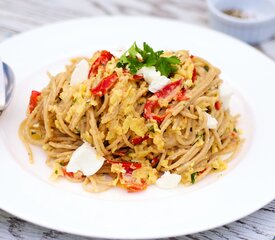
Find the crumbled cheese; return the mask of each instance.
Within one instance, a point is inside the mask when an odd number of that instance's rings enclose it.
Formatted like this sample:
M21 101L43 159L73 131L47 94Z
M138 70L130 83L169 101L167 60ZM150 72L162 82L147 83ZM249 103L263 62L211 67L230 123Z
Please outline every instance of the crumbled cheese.
M217 127L218 121L213 117L209 114L207 113L205 113L207 117L207 128L212 129L216 129Z
M167 171L156 181L156 185L160 188L168 189L175 188L177 187L181 180L181 175L176 174L172 174L168 171Z
M73 86L78 84L82 82L88 78L89 70L89 63L84 59L83 59L76 65L74 70L71 76L71 78L70 85Z
M74 172L81 171L84 175L89 176L90 176L96 173L102 166L105 160L105 159L97 154L95 148L92 147L89 143L85 142L79 147L74 151L68 164L66 168L67 173L68 172Z
M164 76L160 76L159 78L153 81L152 82L149 86L149 91L154 93L166 86L166 85L170 83L170 79Z
M227 82L223 82L223 83L220 88L220 95L223 105L223 107L226 111L229 107L229 105L231 97L233 94L233 90Z
M145 80L145 81L149 83L149 91L154 93L161 89L169 83L170 83L170 79L164 76L162 76L160 72L155 70L157 69L154 67L143 67L136 73L141 74L142 74Z

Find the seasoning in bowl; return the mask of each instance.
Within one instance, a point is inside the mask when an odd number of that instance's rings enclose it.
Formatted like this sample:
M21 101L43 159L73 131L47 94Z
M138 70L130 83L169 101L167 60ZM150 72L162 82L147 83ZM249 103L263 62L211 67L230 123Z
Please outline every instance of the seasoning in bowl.
M237 9L227 9L222 12L230 16L242 19L254 18L256 17L252 14L250 14L241 10Z

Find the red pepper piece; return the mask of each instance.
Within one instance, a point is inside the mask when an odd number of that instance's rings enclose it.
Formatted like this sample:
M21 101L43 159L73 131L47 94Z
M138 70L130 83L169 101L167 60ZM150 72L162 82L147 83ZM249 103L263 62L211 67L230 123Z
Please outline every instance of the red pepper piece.
M194 66L192 77L192 82L194 83L197 79L197 72L195 67Z
M144 78L142 74L135 74L134 76L133 74L133 79L136 80L142 80Z
M185 95L186 93L186 89L183 88L179 93L176 98L176 100L180 101L187 100L190 98Z
M175 90L181 86L182 82L182 80L178 80L174 82L173 82L169 84L168 84L154 94L155 95L159 98L165 98L172 95Z
M121 164L123 165L122 166L125 170L127 174L131 174L134 170L141 168L142 164L141 163L129 162L125 162Z
M144 141L148 139L149 137L150 136L146 135L143 137L138 137L138 136L131 139L131 143L134 145L138 145L142 143Z
M115 84L118 80L118 76L116 72L115 72L111 74L111 75L104 78L101 81L97 86L91 89L92 94L97 95L95 96L100 96L100 97L107 93Z
M152 119L156 120L159 124L163 121L168 114L168 111L166 111L162 116L154 114L153 111L155 108L159 107L159 99L169 98L168 99L168 101L171 101L173 98L180 90L182 84L182 80L178 80L167 85L160 90L158 91L152 96L152 99L151 98L148 99L144 107L144 117L147 119ZM155 96L158 98L155 100L152 100L153 99L155 99Z
M201 171L197 173L199 174L199 175L206 171L206 168Z
M216 110L220 110L221 106L221 105L220 101L216 101L215 104L215 108Z
M133 171L142 167L142 164L141 163L133 162L125 162L127 161L122 162L110 160L107 160L108 163L113 164L120 164L125 170L127 174L131 174Z
M67 172L65 168L62 168L63 175L68 177L73 178L74 177L74 173L72 172Z
M31 94L29 102L29 111L31 114L33 110L34 110L37 105L38 100L38 96L42 95L40 94L42 93L34 90L31 92Z
M160 116L161 115L155 115L155 114L151 117L159 123L157 124L161 124L165 118L168 114L168 112L164 112L166 113L164 114Z
M147 184L144 180L143 182L139 184L137 183L126 184L125 186L127 190L129 193L133 192L137 192L145 190L147 188Z
M162 115L158 115L151 112L155 109L155 108L159 106L158 100L147 100L147 101L144 107L144 117L147 119L153 119L157 121L159 125L160 124L162 123L162 122L168 114L168 112L166 112Z
M135 192L145 190L147 188L147 184L145 180L143 179L142 179L138 182L137 183L137 179L132 176L131 174L123 173L120 176L120 182L122 186L122 187L126 188L128 192Z
M104 65L105 65L110 61L113 56L111 53L105 50L103 50L100 55L95 61L91 67L89 72L88 77L89 79L91 76L95 76L98 72L98 70L99 66Z
M159 158L158 157L154 157L150 162L152 167L156 167L159 162Z

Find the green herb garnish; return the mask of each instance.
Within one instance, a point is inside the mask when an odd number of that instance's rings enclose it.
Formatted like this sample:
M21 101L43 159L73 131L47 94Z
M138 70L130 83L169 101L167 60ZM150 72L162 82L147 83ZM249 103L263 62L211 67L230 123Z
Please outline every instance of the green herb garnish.
M204 66L205 71L209 72L207 71L209 71L209 66L207 65Z
M55 174L57 175L58 174L58 170L55 170Z
M232 130L237 133L237 129L235 128Z
M152 125L148 127L148 131L151 132L155 133L154 126Z
M158 72L159 71L162 75L168 77L177 71L177 69L176 65L181 63L180 62L179 58L175 56L167 57L161 57L161 55L165 52L163 51L157 51L155 52L148 44L144 42L143 45L143 49L139 48L136 43L135 41L134 44L121 56L120 60L117 65L117 67L124 68L128 67L129 69L132 74L136 74L138 70L145 66L146 67L150 67L154 66Z
M196 177L198 173L199 172L195 172L191 174L191 183L194 184L195 183Z

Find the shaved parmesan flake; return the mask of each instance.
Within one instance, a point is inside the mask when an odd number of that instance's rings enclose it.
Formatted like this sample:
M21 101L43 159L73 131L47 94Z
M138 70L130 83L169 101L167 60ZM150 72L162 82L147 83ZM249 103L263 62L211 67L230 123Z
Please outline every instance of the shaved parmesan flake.
M223 105L223 107L226 111L229 107L229 105L231 97L233 94L233 90L227 82L223 82L223 83L220 88L220 95Z
M212 129L216 129L217 127L218 121L213 117L209 114L207 113L205 113L207 117L207 128Z
M181 180L181 175L176 174L172 174L168 171L167 171L156 181L156 185L160 188L169 189L176 188L180 182Z
M82 82L87 79L88 79L89 69L89 63L84 59L77 64L71 76L70 86L74 86Z
M160 72L155 70L157 69L154 67L143 67L136 73L141 74L142 74L146 82L149 83L149 91L154 93L161 89L169 83L170 83L170 79L165 76L162 76Z
M160 90L168 84L170 83L170 79L164 76L161 76L161 77L154 81L149 85L149 91L154 93Z
M67 173L68 172L74 172L81 171L84 175L89 176L90 176L96 173L102 166L105 160L105 159L97 154L95 148L92 147L89 143L85 142L79 147L74 151L68 164L66 168Z

